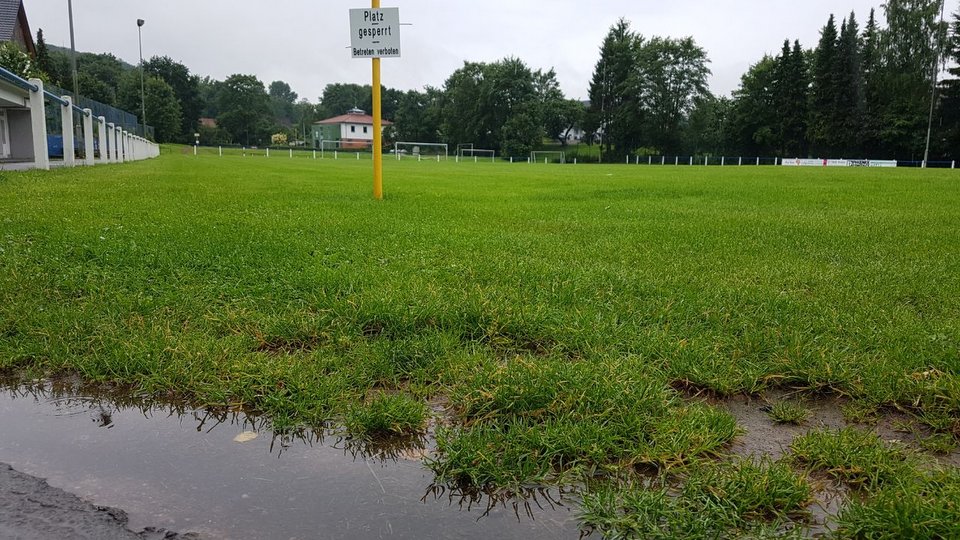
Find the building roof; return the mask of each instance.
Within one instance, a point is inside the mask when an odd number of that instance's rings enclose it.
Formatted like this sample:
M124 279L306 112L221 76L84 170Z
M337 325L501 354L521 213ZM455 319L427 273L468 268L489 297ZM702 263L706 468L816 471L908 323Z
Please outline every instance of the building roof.
M35 51L35 47L32 35L30 31L25 11L21 0L0 0L0 42L10 41L14 41L17 34L16 29L20 27L24 42L23 44L29 53L33 54Z
M359 113L353 112L346 114L315 122L313 124L326 125L334 125L347 123L365 125L373 125L373 116L365 114L361 111ZM383 126L393 125L391 121L385 120L381 120Z

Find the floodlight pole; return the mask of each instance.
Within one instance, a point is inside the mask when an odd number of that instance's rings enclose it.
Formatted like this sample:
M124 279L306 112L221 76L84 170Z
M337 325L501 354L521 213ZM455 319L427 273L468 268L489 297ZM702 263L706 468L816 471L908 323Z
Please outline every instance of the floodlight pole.
M932 72L930 105L924 155L922 164L922 168L927 168L929 155L934 110L935 106L938 71L943 45L943 40L938 38L938 46ZM941 0L940 23L937 28L937 37L939 38L939 31L943 26L945 0Z
M78 82L77 63L75 42L74 35L74 28L72 8L72 0L68 0L68 13L71 50L71 67L73 83L74 98L75 100L79 98L78 87Z
M142 114L141 118L142 128L142 135L145 140L147 136L146 131L145 97L144 72L144 66L142 50L142 27L145 21L142 19L137 19L140 62L141 88L141 96Z
M376 200L382 200L383 196L382 177L382 152L381 111L381 60L378 56L372 59L372 93L373 109L372 113L373 117L373 154L374 176L373 195ZM371 0L371 9L380 9L380 0Z

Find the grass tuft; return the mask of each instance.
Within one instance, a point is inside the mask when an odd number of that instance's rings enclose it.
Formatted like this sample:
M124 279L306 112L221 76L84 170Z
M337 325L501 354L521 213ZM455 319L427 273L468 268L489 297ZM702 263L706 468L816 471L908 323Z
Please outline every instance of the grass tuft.
M768 414L776 423L783 424L801 425L810 415L810 410L797 403L789 401L779 401L769 406Z
M802 519L811 498L811 487L786 464L763 461L739 461L725 465L702 463L678 479L683 485L679 488L629 484L602 484L592 487L584 494L581 518L585 525L601 533L604 538L705 538L745 536L765 536L797 528L794 519Z
M796 462L840 480L855 488L875 491L887 485L907 482L916 475L920 465L920 459L902 444L883 441L874 433L853 428L845 428L836 431L828 430L814 431L796 438L790 445L793 458Z
M428 415L427 408L424 403L404 394L379 394L368 402L352 406L347 411L344 418L344 422L347 432L353 436L366 438L388 436L398 436L419 434L423 429Z

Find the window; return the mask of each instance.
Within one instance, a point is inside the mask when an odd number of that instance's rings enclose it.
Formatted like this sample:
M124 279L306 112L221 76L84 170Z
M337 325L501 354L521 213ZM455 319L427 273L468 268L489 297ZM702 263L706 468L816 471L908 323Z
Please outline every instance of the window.
M368 128L369 127L365 126L363 128L363 132L365 135L368 131Z
M355 133L356 129L356 128L357 127L352 125L350 129L351 129L351 133Z

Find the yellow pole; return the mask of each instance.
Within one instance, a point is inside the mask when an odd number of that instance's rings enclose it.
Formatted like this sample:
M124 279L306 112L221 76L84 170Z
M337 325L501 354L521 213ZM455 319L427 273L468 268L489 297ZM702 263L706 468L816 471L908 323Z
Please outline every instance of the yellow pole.
M373 192L375 200L382 200L383 196L382 177L382 137L381 114L381 89L380 58L372 58L372 92L373 110L372 114L373 118L373 151L374 179ZM371 0L372 5L372 9L380 9L380 0Z

